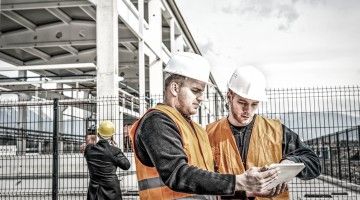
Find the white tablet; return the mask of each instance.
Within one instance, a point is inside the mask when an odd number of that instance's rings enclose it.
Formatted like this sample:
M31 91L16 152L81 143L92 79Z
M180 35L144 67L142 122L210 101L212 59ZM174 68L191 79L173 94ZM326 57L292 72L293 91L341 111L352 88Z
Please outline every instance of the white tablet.
M295 176L305 168L305 165L302 163L294 163L288 164L290 163L284 164L276 163L270 165L269 168L276 168L276 167L280 169L280 172L277 179L273 181L263 189L268 190L269 190L275 187L280 184L291 181Z

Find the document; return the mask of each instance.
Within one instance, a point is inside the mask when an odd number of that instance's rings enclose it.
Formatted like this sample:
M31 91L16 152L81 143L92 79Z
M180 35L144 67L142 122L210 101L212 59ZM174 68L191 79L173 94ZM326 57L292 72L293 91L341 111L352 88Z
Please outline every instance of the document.
M277 164L272 164L268 167L271 168L276 168L276 167L280 169L280 172L277 179L273 181L263 189L268 190L269 190L275 187L280 184L291 181L295 176L305 168L305 165L302 163L297 163L285 164L275 163Z

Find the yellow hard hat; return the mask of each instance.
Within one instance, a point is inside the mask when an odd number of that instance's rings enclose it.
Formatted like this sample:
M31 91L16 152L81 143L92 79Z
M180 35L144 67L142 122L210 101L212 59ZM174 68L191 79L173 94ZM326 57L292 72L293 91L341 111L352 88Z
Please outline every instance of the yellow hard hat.
M115 129L114 124L110 121L102 121L99 126L98 129L98 133L101 137L105 138L109 138L115 134Z

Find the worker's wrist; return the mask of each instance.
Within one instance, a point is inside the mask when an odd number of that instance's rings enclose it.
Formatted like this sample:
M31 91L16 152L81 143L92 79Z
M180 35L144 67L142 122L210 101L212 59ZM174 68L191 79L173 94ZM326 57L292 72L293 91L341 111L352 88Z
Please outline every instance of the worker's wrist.
M254 193L250 192L245 191L247 192L245 193L246 197L255 197Z
M236 175L235 182L235 191L244 191L245 189L245 184L244 184L246 177L245 178L245 173L244 173L240 175Z

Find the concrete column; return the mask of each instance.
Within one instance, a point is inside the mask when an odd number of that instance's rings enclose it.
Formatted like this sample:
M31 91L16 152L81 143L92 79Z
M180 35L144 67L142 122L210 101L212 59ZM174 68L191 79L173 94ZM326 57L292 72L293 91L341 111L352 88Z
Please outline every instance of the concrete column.
M169 50L173 53L176 52L175 34L175 22L174 18L171 18L169 23L170 29L170 45L171 49Z
M148 2L148 9L149 29L147 33L149 34L148 38L152 38L151 39L152 48L156 51L154 52L161 52L162 34L162 20L161 5L161 1L159 0L152 0Z
M150 89L150 97L152 101L153 105L163 101L163 64L162 60L158 57L153 55L149 55L149 73L150 81L149 79ZM162 19L161 4L160 0L152 0L148 2L149 25L149 29L148 33L153 41L153 47L156 52L161 52L162 36Z
M97 95L98 99L97 106L97 125L99 125L100 121L109 120L115 124L116 129L115 140L119 142L119 122L118 87L119 82L118 73L118 23L117 0L107 0L103 1L97 1L96 16L96 26L97 60Z
M64 131L64 120L63 113L64 109L60 109L59 110L59 115L58 119L60 123L59 124L59 135L58 146L58 150L59 154L63 154L64 152L64 142L62 138ZM61 108L61 106L59 107Z
M42 143L40 140L38 143L38 153L41 154L42 152Z
M180 32L176 26L174 17L173 19L172 17L170 20L170 39L171 51L172 53L179 52L183 52L184 50L184 44L182 36L180 33Z
M105 1L97 1L96 18L97 18L96 25L96 33L97 55L97 97L113 97L118 96L118 21L117 4L117 0L107 0Z
M145 44L143 38L144 27L143 23L144 19L144 0L138 0L139 21L139 35L140 35L138 47L138 54L139 64L138 68L139 72L139 90L140 106L140 110L139 108L140 115L144 114L146 110L145 91L145 56L144 52Z
M44 116L45 114L43 112L43 106L41 105L39 106L38 107L38 120L37 118L38 122L38 130L44 130L44 122L45 124ZM42 142L44 142L40 140L38 143L38 153L41 154L42 152Z
M123 151L124 149L124 125L123 120L124 122L124 116L123 112L120 112L119 115L119 124L118 128L119 126L118 130L119 129L120 136L116 142L118 143L119 149L120 147Z
M26 151L26 147L27 139L26 141L27 135L27 113L28 109L27 106L19 106L18 115L17 122L18 120L18 128L20 129L19 133L19 137L17 137L17 155L25 155ZM23 100L27 100L23 97L25 97L25 95L21 95L21 99Z
M59 105L59 114L58 118L59 122L59 128L58 126L59 132L58 149L59 154L63 154L64 152L64 142L62 138L63 135L61 135L65 132L64 125L65 127L64 120L64 116L63 111L64 113L65 107L60 105ZM63 88L63 84L61 83L57 83L57 88Z
M19 135L21 137L17 137L17 144L16 142L17 150L17 155L25 155L26 151L26 145L27 139L26 141L27 135L27 114L28 108L25 104L24 106L19 106L18 113L18 117L17 119L18 125L19 130L20 128ZM25 101L30 99L28 95L24 93L21 93L18 95L19 101ZM19 77L27 77L27 71L19 71L18 74Z
M163 63L161 59L156 59L156 57L155 56L151 56L150 58L149 56L150 65L149 74L150 78L149 83L150 81L150 97L152 101L152 104L155 105L156 103L160 103L163 102L163 76Z

